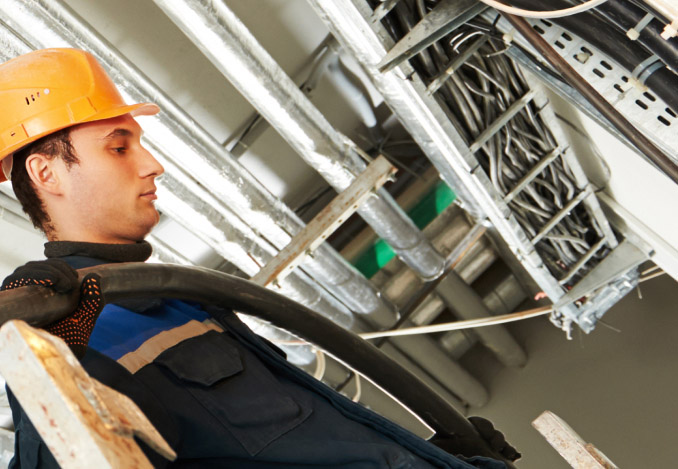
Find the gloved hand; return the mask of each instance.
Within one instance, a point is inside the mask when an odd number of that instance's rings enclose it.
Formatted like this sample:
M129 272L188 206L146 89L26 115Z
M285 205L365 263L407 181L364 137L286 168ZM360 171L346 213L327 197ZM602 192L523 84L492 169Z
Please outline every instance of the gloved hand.
M19 267L3 281L1 290L5 290L30 285L47 286L59 293L65 293L73 290L78 284L78 275L76 270L71 267L62 259L47 259L42 261L31 261L24 265Z
M507 442L503 433L494 428L492 423L488 420L477 416L473 416L468 418L483 439L488 442L490 447L510 461L515 461L521 457L521 454L512 446Z
M96 321L103 308L104 304L99 284L101 279L97 274L88 274L83 280L80 290L80 298L77 309L70 315L43 327L46 331L63 339L78 358L84 356L88 342ZM73 290L78 284L78 273L65 262L59 259L48 259L44 261L32 261L18 268L2 282L2 291L32 285L45 286L51 288L60 293L66 293Z
M499 431L495 429L490 421L476 416L467 418L479 434L487 443L490 448L501 455L507 460L512 461L516 461L522 456L514 447L507 443L503 434ZM449 453L456 455L460 454L468 456L474 453L475 444L469 439L454 435L435 434L431 439L430 442Z

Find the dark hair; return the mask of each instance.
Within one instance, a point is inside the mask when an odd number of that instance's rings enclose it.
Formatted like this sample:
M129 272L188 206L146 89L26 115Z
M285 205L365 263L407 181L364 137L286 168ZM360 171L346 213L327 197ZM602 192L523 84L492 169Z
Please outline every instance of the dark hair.
M70 127L69 127L43 137L15 152L13 156L13 165L11 182L14 192L24 211L29 217L35 227L48 235L54 230L49 215L45 210L44 203L40 198L32 181L26 169L26 160L30 155L38 153L46 156L50 159L57 157L62 159L68 168L79 162L70 138Z

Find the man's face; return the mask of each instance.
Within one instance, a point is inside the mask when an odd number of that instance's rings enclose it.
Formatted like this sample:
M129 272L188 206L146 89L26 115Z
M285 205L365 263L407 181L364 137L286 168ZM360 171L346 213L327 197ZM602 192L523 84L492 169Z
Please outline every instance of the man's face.
M156 188L154 179L163 173L164 169L140 143L142 129L130 115L78 125L71 130L70 137L79 162L62 172L65 202L71 210L70 222L77 232L66 227L65 231L72 240L107 243L129 243L142 240L159 221L159 215L154 205Z

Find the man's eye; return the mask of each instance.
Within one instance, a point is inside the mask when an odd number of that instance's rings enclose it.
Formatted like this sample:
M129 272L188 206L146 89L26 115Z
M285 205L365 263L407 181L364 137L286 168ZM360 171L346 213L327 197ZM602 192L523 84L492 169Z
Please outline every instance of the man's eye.
M115 153L121 153L121 154L126 152L126 147L116 147L112 149Z

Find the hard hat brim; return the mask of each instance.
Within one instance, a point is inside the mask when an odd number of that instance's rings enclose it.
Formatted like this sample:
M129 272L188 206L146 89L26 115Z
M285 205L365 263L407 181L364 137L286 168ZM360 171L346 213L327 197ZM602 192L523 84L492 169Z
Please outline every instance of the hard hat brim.
M39 134L33 136L16 148L10 148L5 157L11 156L13 153L45 136L63 129L85 123L113 118L128 114L134 117L141 116L151 116L157 114L160 110L159 106L153 103L137 103L139 104L126 105L107 110L93 115L79 122L71 123L58 128L52 129L46 132ZM1 170L0 173L0 183L5 182L7 179Z
M100 112L84 120L80 123L92 122L121 116L128 113L134 117L141 116L149 116L157 114L161 109L156 104L150 103L138 103L140 104L126 105Z

